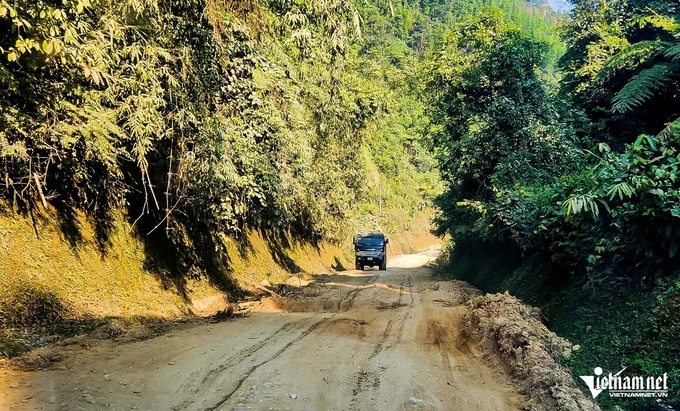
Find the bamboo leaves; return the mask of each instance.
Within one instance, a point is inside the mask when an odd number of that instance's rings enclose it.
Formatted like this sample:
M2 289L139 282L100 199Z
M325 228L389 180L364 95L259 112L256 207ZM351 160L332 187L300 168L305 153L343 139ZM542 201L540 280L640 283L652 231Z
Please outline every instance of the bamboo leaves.
M6 197L31 202L30 195L39 191L33 175L41 175L41 189L58 191L60 201L89 212L127 204L136 222L153 219L152 228L163 224L171 236L183 221L201 224L222 233L239 232L246 223L288 227L292 225L316 238L336 236L341 224L349 217L361 177L354 164L362 143L359 133L372 113L357 113L356 97L342 68L351 40L360 35L358 14L349 1L281 2L272 6L271 14L257 1L158 2L154 0L97 1L69 0L59 5L43 2L0 0L0 19L14 23L10 44L1 44L0 83L10 86L9 93L0 97L0 114L6 123L0 131L0 165L5 167L7 179L0 183L0 192Z
M592 194L577 194L564 201L563 206L566 206L566 215L577 214L584 212L589 212L594 219L598 217L600 213L598 202L606 208L608 207L606 203Z

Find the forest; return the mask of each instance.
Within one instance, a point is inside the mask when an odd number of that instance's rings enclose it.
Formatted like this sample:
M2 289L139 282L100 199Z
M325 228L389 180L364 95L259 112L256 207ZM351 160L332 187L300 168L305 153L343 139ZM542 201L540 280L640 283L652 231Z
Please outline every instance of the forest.
M508 291L542 308L551 327L585 348L567 361L577 375L587 375L593 364L604 364L610 369L626 367L634 373L666 372L678 378L680 287L679 268L680 212L678 172L680 125L680 78L679 7L676 1L645 1L625 0L607 2L574 0L570 17L555 26L567 47L550 73L548 44L515 24L506 24L498 13L483 13L444 37L445 42L430 62L426 80L432 124L429 135L446 189L435 201L440 211L436 230L452 236L452 268L464 278L489 291ZM602 405L648 409L650 402L619 402L603 398Z
M3 122L0 138L3 177L0 188L8 208L26 213L53 206L67 225L75 211L84 212L95 225L102 249L106 250L112 214L123 209L142 235L153 235L181 253L186 272L206 269L202 249L219 247L220 236L238 237L249 228L286 231L313 241L343 241L357 225L381 224L390 231L390 220L408 220L426 207L428 193L438 190L435 165L408 133L396 133L407 119L398 118L386 108L397 99L381 78L372 78L358 71L364 62L356 53L362 29L357 10L348 2L137 1L63 2L2 1L0 11L0 50L3 54L0 76L4 90L0 105ZM377 198L380 185L385 185L386 214L393 217L378 222Z
M106 254L115 214L122 212L141 236L149 236L175 251L184 276L204 276L224 254L224 238L241 238L250 228L285 233L313 242L344 243L359 228L380 228L392 234L430 216L430 205L435 207L434 231L448 242L443 258L446 269L486 291L507 291L542 309L550 328L584 347L566 362L575 375L587 375L595 365L644 373L668 372L670 380L680 379L680 173L680 6L676 0L572 0L569 13L557 13L544 1L482 0L0 0L0 209L4 215L36 215L54 209L68 238L77 242L72 223L75 213L83 213L95 228L98 245ZM646 410L646 400L620 402L605 399L602 404ZM12 326L12 319L0 313L0 325Z

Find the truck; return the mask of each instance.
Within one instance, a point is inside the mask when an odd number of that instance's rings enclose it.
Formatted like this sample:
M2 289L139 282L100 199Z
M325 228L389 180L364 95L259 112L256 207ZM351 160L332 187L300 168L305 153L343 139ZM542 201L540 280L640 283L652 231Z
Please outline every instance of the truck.
M362 270L367 266L373 267L378 266L380 270L386 270L387 262L387 257L386 248L389 241L382 232L364 232L357 234L353 241L355 252L355 269Z

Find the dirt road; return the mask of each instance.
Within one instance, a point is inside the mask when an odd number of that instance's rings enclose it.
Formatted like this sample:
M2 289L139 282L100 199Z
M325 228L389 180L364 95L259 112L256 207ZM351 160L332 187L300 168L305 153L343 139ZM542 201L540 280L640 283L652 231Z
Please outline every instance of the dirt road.
M70 351L63 360L48 370L10 375L8 370L0 371L0 409L23 410L131 410L397 410L516 410L525 407L526 399L515 392L502 373L485 365L476 352L459 341L459 320L467 292L460 284L433 279L432 270L425 266L434 254L423 253L392 258L387 271L367 270L317 276L317 281L286 300L272 299L243 317L222 322L181 328L154 339L126 344L104 341Z

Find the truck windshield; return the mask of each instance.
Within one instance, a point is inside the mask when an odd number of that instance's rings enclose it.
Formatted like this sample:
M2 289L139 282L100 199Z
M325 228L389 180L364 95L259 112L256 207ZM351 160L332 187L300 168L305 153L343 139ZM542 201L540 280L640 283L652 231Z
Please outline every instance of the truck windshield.
M360 237L357 242L357 246L382 246L384 241L385 240L381 237Z

